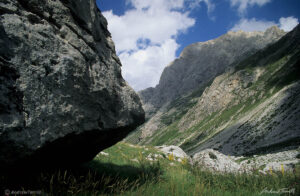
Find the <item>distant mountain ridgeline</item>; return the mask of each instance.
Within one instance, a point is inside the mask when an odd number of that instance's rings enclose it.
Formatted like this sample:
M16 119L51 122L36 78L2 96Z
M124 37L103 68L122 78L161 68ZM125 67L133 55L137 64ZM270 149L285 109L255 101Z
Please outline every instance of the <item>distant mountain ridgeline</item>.
M157 87L140 92L148 118L147 122L125 139L133 143L159 145L165 144L170 145L178 145L191 155L207 148L213 148L225 154L252 154L286 148L292 148L300 144L300 58L300 29L299 24L294 30L286 34L274 26L265 32L247 33L243 32L229 33L211 41L191 45L184 50L180 57L165 69Z

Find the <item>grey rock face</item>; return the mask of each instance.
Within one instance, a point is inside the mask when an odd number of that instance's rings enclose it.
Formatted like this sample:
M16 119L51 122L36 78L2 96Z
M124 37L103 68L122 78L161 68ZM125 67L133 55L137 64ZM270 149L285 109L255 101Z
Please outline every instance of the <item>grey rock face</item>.
M185 48L178 59L177 59L165 68L161 76L159 84L154 88L145 89L139 93L144 105L147 116L151 117L151 113L153 113L164 104L180 96L199 88L207 86L214 78L224 72L232 63L241 61L248 56L263 48L269 44L273 43L282 37L286 33L275 26L268 29L264 32L230 32L216 39L205 42L201 42L193 44Z
M23 164L36 162L38 164L56 164L61 165L71 163L75 164L90 160L100 151L118 142L137 126L144 122L144 113L139 99L135 92L130 88L121 76L121 64L115 53L114 45L107 29L107 22L98 9L94 0L54 0L5 0L0 2L0 121L0 167L10 166L18 163Z

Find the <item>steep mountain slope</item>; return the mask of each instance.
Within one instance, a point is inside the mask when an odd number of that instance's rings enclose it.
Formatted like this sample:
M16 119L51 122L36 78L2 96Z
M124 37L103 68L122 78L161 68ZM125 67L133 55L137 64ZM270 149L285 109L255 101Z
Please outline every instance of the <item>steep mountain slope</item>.
M296 146L300 144L300 42L300 27L298 26L295 30L287 35L275 44L259 52L255 55L242 62L235 70L217 77L209 88L207 88L197 103L186 115L182 117L178 123L178 129L184 132L189 132L193 133L182 141L181 146L192 154L208 147L215 148L224 153L231 154L252 154L267 150L273 150Z
M208 148L214 148L223 153L236 155L245 154L250 154L286 148L292 148L300 144L300 40L300 26L298 25L294 30L286 35L276 43L269 46L244 60L239 63L233 64L227 72L215 78L211 85L205 89L203 93L199 90L190 95L179 98L172 102L156 120L165 124L140 141L140 143L147 143L155 145L168 144L179 145L190 154L194 154L201 150ZM134 142L134 133L128 139Z
M201 42L193 44L185 48L178 59L170 63L164 70L162 74L158 85L154 88L149 88L140 92L140 96L144 104L144 108L148 117L159 108L166 103L175 99L182 95L192 91L196 88L207 86L207 84L213 80L216 76L224 72L224 71L231 63L239 61L249 55L254 53L260 49L264 48L267 45L276 41L284 35L283 31L274 26L268 29L264 32L251 32L249 33L240 31L238 32L230 32L216 39L205 42Z
M166 67L161 77L160 82L155 88L150 88L140 92L140 96L143 102L143 106L146 112L146 115L149 120L127 139L133 143L144 142L148 143L150 139L144 139L158 132L182 117L187 111L197 103L197 98L200 97L205 88L210 85L214 78L224 72L234 62L238 62L262 48L280 39L285 33L276 27L272 27L263 32L254 32L248 33L240 31L238 32L230 32L216 39L206 42L193 44L184 49L180 57Z

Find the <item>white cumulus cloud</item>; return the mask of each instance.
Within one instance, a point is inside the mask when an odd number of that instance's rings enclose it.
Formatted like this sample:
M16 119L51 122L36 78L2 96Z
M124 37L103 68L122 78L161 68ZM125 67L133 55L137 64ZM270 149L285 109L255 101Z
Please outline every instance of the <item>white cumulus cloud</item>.
M150 86L154 86L158 83L161 73L165 66L176 58L175 53L179 46L174 39L168 39L163 44L157 45L149 46L143 49L138 50L132 53L124 52L120 54L120 58L122 61L123 66L127 66L122 70L125 78L130 84L133 88L137 90L141 90L145 88Z
M268 28L272 26L277 26L281 29L287 32L292 30L298 23L299 25L298 19L292 16L284 18L285 17L282 17L280 18L278 23L274 22L275 21L258 20L254 18L250 19L243 18L236 24L231 29L231 31L237 31L242 30L247 32L258 31L264 31Z
M258 20L254 18L250 19L248 19L242 18L238 23L234 25L234 27L230 30L233 31L238 31L240 30L248 32L257 31L264 31L268 28L272 26L276 25L276 23L272 21Z
M287 32L290 31L299 24L299 22L297 18L290 16L292 17L286 17L288 18L281 17L279 21L279 27L285 31Z
M230 0L230 2L232 7L237 7L240 14L244 15L248 7L252 7L256 5L260 7L272 1L270 0Z
M134 8L128 10L121 16L115 15L112 10L104 12L102 13L108 21L108 27L116 46L116 49L123 65L122 68L122 72L124 77L135 90L141 90L148 87L156 85L159 81L160 76L165 66L175 58L176 50L180 47L176 41L178 35L185 32L195 24L195 19L190 17L189 14L192 6L196 7L203 3L207 4L208 12L213 10L214 6L210 0L138 0L127 0L127 3L131 5Z

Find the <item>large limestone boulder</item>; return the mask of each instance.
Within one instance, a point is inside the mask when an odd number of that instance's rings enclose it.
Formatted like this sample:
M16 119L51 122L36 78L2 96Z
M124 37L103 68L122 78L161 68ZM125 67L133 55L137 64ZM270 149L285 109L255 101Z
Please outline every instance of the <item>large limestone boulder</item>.
M211 171L225 173L229 172L228 173L244 172L248 171L243 168L241 168L239 164L235 162L233 158L225 155L219 152L212 149L207 149L197 153L193 156L193 164L200 166Z
M115 53L114 45L108 32L106 20L96 6L95 0L5 0L0 2L0 169L17 164L52 165L66 165L80 163L90 160L100 151L114 144L122 139L132 130L144 122L144 113L139 99L135 92L130 88L121 76L121 64Z
M161 146L157 146L156 148L160 150L162 152L167 155L173 155L174 157L183 158L189 158L189 157L180 147L172 145L168 146L165 145Z

